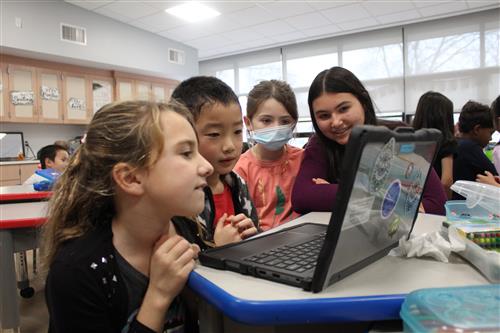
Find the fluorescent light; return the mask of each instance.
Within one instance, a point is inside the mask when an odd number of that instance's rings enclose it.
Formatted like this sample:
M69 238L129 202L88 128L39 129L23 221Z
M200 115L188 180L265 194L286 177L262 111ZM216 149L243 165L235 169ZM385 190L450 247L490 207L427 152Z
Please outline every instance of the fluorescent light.
M178 17L189 22L196 22L204 20L210 18L215 17L220 15L220 13L213 9L203 4L193 1L170 8L166 9L165 11L170 14Z

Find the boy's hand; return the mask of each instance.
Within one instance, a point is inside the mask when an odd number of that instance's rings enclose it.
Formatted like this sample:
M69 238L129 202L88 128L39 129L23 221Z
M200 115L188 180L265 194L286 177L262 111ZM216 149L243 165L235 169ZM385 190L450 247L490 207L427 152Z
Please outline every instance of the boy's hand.
M228 216L225 212L222 217L218 221L216 225L214 232L214 241L216 246L220 246L239 241L242 239L239 232L237 227L232 224L228 219Z
M152 288L163 297L172 300L182 289L187 279L195 264L194 260L197 256L200 250L198 246L190 243L183 238L177 235L170 237L164 234L156 243L154 247L150 262L149 276L150 280L148 289Z
M229 218L226 219L229 220L233 226L237 227L238 231L240 235L241 239L245 239L257 233L257 229L254 225L253 221L245 215L243 214L237 214L239 215L227 217Z

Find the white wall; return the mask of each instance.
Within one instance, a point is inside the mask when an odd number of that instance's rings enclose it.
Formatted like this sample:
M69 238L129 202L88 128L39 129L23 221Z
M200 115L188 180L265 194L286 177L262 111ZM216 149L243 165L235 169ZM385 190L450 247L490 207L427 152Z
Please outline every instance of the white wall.
M1 21L0 38L1 52L35 58L132 72L181 80L198 74L198 54L196 49L188 46L105 17L61 1L17 1L0 1L0 8ZM87 45L85 46L60 41L60 22L87 28ZM173 48L185 51L186 57L186 65L179 65L168 62L168 48ZM22 28L16 28L15 23L16 16L22 19Z
M24 140L28 141L33 150L35 155L39 149L47 145L52 144L57 140L70 140L77 136L83 136L86 127L82 125L67 125L45 124L26 124L2 123L0 126L0 131L11 132L23 132ZM27 156L31 157L30 153L26 151Z

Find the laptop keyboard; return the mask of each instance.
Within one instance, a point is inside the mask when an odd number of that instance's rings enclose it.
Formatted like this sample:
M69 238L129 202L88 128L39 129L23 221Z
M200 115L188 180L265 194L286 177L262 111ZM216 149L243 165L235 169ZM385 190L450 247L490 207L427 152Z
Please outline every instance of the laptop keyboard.
M267 266L274 267L300 273L304 272L315 267L317 259L325 238L326 232L318 235L318 237L312 240L302 243L297 244L292 246L288 245L282 246L244 259L244 261L260 264Z

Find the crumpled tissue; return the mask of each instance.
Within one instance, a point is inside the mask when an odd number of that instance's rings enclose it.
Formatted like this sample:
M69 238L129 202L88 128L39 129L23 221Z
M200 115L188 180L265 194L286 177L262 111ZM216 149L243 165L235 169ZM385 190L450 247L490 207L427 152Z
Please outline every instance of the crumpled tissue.
M446 240L438 231L431 233L426 233L412 237L407 241L405 236L400 239L398 247L391 250L389 254L390 256L413 257L422 257L424 256L431 257L439 261L447 263L448 262L448 258L451 252L459 252L465 250L465 243L460 240L460 236L457 233L455 228L450 228L449 233L449 240Z

